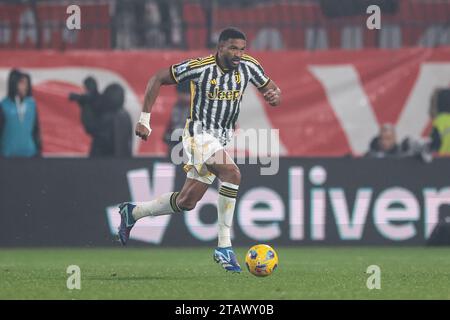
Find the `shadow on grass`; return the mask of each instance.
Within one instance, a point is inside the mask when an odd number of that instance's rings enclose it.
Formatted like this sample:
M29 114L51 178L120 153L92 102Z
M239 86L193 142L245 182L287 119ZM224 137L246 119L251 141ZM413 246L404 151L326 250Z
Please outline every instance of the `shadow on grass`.
M84 277L83 280L114 281L148 281L167 280L180 281L187 280L185 281L194 280L198 280L200 276L196 275L189 276L175 275L158 275L138 276L132 277L134 276L112 276L102 275L100 276L94 276ZM212 276L207 276L201 275L202 279L212 279L218 277Z

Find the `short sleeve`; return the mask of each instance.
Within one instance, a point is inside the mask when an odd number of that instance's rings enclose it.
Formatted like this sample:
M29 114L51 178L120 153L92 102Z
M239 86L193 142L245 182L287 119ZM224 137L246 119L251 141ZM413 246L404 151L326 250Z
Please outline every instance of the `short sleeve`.
M258 89L260 89L264 87L270 82L270 78L265 74L264 70L260 64L254 59L250 57L246 57L245 59L250 72L250 82L255 85Z
M178 83L197 79L200 75L203 69L196 62L197 60L190 59L171 66L171 74L174 80Z

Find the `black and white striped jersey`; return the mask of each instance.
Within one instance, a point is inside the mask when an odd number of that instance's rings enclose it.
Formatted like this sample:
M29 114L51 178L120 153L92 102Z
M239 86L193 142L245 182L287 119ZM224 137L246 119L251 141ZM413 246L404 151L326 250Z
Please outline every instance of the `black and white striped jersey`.
M223 69L219 66L216 55L212 55L202 58L190 59L171 66L171 72L172 76L177 83L190 80L191 96L190 114L187 123L188 128L191 135L195 132L207 132L213 134L224 146L231 138L239 113L243 94L249 82L250 82L258 88L264 88L271 80L266 76L262 67L257 60L248 55L243 55L239 65L236 69Z

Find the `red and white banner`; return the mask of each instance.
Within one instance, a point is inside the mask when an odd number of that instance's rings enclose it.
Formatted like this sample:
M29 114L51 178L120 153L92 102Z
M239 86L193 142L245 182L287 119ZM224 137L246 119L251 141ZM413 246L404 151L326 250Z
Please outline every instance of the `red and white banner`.
M428 113L432 92L437 88L450 87L450 48L426 49L415 49L306 52L298 51L262 52L253 54L262 64L266 72L282 89L283 101L279 108L270 108L251 85L245 95L238 124L242 128L280 129L280 154L290 156L340 156L349 154L360 155L366 151L371 140L377 133L379 124L389 122L397 126L399 140L407 136L418 138L430 132L430 121ZM6 96L7 76L12 67L18 67L31 74L34 94L37 101L43 138L43 150L46 155L73 155L82 156L87 154L90 140L83 130L77 105L67 99L69 92L80 91L83 79L91 74L97 79L102 91L109 83L118 82L126 88L126 108L135 122L138 118L147 81L158 70L189 57L208 55L205 51L176 52L164 51L150 52L72 51L65 53L50 51L0 51L0 96ZM152 136L146 143L135 140L135 154L165 156L167 150L162 138L176 97L174 86L162 88L152 113Z

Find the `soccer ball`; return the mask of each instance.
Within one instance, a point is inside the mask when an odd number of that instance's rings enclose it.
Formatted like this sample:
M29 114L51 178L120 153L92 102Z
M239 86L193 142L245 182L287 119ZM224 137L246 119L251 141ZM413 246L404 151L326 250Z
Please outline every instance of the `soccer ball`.
M246 255L245 262L249 272L258 277L263 277L271 275L278 265L278 258L277 254L273 248L268 245L263 244L259 244L254 246L249 249Z

